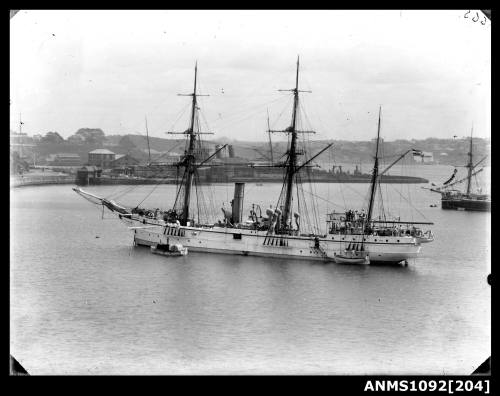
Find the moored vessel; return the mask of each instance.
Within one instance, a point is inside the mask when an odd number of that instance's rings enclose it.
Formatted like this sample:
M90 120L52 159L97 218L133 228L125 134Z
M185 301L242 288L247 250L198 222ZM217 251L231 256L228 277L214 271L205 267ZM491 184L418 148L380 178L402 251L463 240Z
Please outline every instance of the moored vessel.
M465 211L491 211L491 196L488 194L483 194L479 188L476 192L472 192L472 178L484 170L484 168L475 169L486 160L487 156L484 157L474 165L473 160L473 148L472 131L471 129L470 146L468 154L469 159L466 166L467 170L467 176L459 180L453 181L457 172L456 168L449 179L443 183L440 187L429 188L428 190L441 194L441 209ZM465 192L452 187L464 182L466 182L466 187Z
M375 156L375 166L371 182L371 197L368 211L369 215L355 226L353 222L342 230L332 223L332 216L328 217L329 227L326 233L320 231L318 226L305 227L309 217L315 217L315 204L306 202L302 185L310 180L308 171L313 160L333 145L330 144L312 156L307 156L306 151L299 147L299 136L316 133L310 130L300 130L298 124L299 92L309 92L299 90L299 59L297 59L295 87L288 90L293 96L293 105L291 125L283 130L269 130L269 133L283 133L290 137L285 161L271 166L282 168L282 189L276 203L265 210L254 204L247 220L243 215L245 183L236 183L230 210L223 208L223 219L218 221L202 220L207 211L202 198L198 169L209 162L217 152L204 159L197 158L196 149L204 132L200 132L198 119L197 66L195 66L194 91L188 95L192 97L190 124L188 129L181 133L187 137L185 154L176 165L179 171L179 180L172 208L165 211L125 207L102 197L100 203L117 214L119 218L133 230L134 242L139 245L154 246L166 244L170 240L183 245L191 251L327 261L335 261L335 257L342 254L346 243L361 244L370 262L385 262L398 263L418 256L423 245L415 233L386 234L388 227L386 219L372 220L373 203L377 186L383 174L395 164L397 160L382 172L378 173L378 155ZM78 188L74 191L92 201L99 198ZM355 259L355 254L345 254L346 259ZM380 111L377 144L377 154L380 132Z

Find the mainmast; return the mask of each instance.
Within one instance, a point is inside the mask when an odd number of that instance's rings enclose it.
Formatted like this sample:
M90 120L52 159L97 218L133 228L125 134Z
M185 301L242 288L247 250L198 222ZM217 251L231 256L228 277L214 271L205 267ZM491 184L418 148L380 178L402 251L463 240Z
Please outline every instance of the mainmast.
M297 133L296 128L297 112L299 97L298 85L299 69L299 56L297 59L296 82L296 87L292 90L294 97L292 119L292 123L290 128L291 138L287 167L286 174L286 191L281 227L286 228L288 224L288 220L290 216L293 188L293 181L295 176L297 161L296 144L297 146Z
M290 224L292 207L292 199L294 183L294 179L299 170L306 166L315 158L331 146L332 144L329 145L300 166L297 163L297 157L302 153L297 150L297 139L298 133L316 133L313 131L303 131L297 130L297 115L299 103L299 92L312 92L298 89L299 73L299 57L297 57L296 80L295 88L280 91L292 91L294 98L292 116L292 122L290 126L284 130L268 130L268 132L273 133L279 132L291 134L290 146L287 152L288 156L285 166L286 170L284 184L284 190L285 194L283 203L283 210L279 227L282 230L287 230Z
M374 200L376 191L376 187L378 180L378 151L380 135L381 113L381 106L379 107L378 128L376 144L375 158L372 177L371 184L370 196L369 205L366 221L366 225L369 227L372 217Z
M467 165L468 169L467 183L467 187L466 194L468 195L470 194L471 182L473 166L473 162L472 145L472 141L473 127L472 125L471 133L470 144L470 148L468 153L469 159L469 161Z

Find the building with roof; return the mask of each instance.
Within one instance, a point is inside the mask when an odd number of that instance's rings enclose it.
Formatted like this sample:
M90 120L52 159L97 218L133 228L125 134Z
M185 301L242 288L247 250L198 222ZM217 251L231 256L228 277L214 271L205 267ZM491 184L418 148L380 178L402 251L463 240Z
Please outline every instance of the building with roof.
M134 165L138 165L140 161L133 157L128 154L117 154L116 153L115 158L112 162L111 160L110 166L114 168L117 167L127 166Z
M161 154L155 156L151 158L151 164L160 165L173 165L178 163L181 159L181 154L173 152L163 152L165 153L158 152Z
M91 184L97 184L96 181L99 180L102 174L102 169L95 166L84 166L77 170L76 178L75 182L77 185L81 185L85 186Z
M93 166L98 166L102 168L110 168L112 163L116 157L115 153L107 149L97 149L88 153L88 165Z
M56 154L50 154L47 159L47 164L54 166L80 166L83 162L78 154L70 153L58 153Z

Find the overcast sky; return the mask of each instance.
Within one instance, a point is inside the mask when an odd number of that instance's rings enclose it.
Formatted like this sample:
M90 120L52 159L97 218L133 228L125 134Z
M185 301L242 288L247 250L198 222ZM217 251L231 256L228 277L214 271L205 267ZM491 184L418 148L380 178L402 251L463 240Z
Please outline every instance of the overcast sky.
M305 11L20 11L11 21L10 35L11 129L18 131L19 113L23 113L23 132L30 134L58 131L65 138L84 127L103 129L106 134L144 133L147 114L150 136L165 137L167 129L185 130L188 125L188 98L176 94L192 92L195 60L197 60L200 92L211 96L201 98L202 125L221 137L243 140L265 140L268 110L272 128L287 128L291 118L291 95L276 90L294 87L296 60L300 54L300 88L314 92L301 95L303 125L317 131L316 139L368 140L375 137L378 106L382 105L382 136L387 140L435 137L442 138L468 135L474 122L474 136L489 137L491 112L491 23L480 14L477 23L475 10L464 18L466 11Z

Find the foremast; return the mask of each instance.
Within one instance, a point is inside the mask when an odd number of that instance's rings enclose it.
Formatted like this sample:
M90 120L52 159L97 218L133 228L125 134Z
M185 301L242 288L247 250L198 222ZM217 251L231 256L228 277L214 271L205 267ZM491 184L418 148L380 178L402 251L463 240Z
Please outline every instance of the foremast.
M192 96L190 123L189 128L183 132L166 132L169 134L183 134L188 136L188 145L183 157L177 165L184 168L184 174L176 195L176 199L174 205L174 209L177 219L183 225L187 225L190 215L189 210L191 198L193 181L196 169L196 158L195 151L197 139L197 135L202 134L198 129L198 111L199 109L197 99L200 96L210 96L208 95L202 95L197 93L197 62L195 63L194 84L193 94L178 94L178 96ZM213 134L209 132L204 132L204 134Z
M194 153L196 138L195 129L195 119L197 111L197 94L196 90L197 86L197 61L195 65L194 87L192 95L192 106L191 111L190 126L187 132L189 136L189 143L187 152L184 158L184 162L186 177L183 206L182 213L180 221L182 225L186 225L189 218L189 207L191 195L191 191L194 173L194 164L195 158Z
M288 220L290 216L292 200L293 187L297 164L297 153L296 149L297 143L297 132L296 128L297 112L299 97L298 83L299 71L299 56L297 59L296 82L295 88L292 90L294 97L292 117L292 123L290 128L291 140L285 178L286 182L286 191L281 227L286 228L288 224Z

